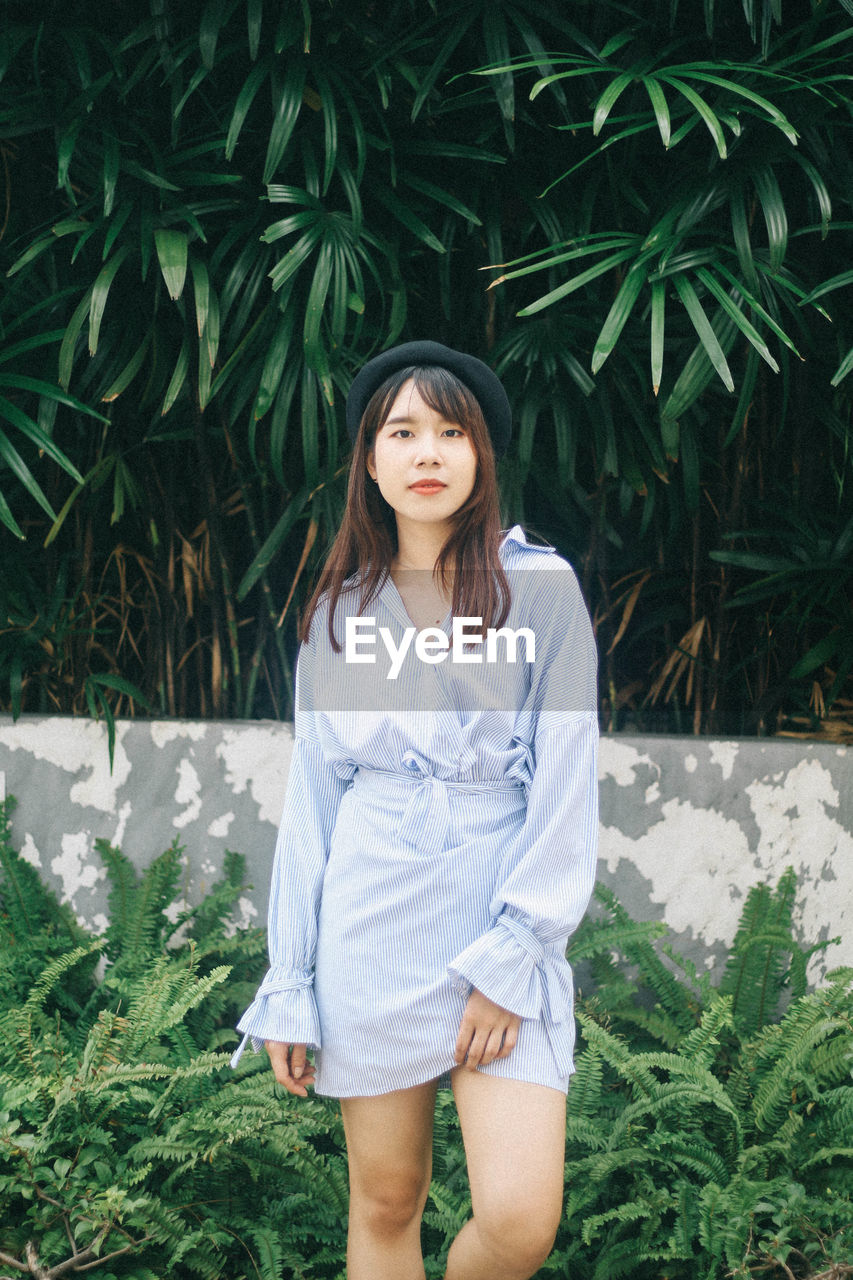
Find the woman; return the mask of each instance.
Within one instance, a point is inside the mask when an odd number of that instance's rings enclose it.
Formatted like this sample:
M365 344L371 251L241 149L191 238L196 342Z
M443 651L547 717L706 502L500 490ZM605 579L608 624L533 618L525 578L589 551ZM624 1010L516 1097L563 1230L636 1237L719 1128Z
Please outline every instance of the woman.
M562 1207L566 1091L573 1064L572 981L564 950L587 905L594 878L597 825L595 648L589 621L573 571L552 549L528 542L519 525L502 534L494 463L509 443L510 409L501 383L482 361L435 343L409 343L378 355L355 378L347 402L347 424L354 447L345 517L304 620L297 672L296 738L274 868L269 917L271 969L238 1027L256 1048L264 1041L277 1079L290 1093L306 1097L306 1085L341 1100L350 1171L348 1280L424 1280L419 1228L430 1181L435 1089L450 1075L465 1145L474 1211L448 1252L446 1280L524 1280L539 1268L551 1250Z

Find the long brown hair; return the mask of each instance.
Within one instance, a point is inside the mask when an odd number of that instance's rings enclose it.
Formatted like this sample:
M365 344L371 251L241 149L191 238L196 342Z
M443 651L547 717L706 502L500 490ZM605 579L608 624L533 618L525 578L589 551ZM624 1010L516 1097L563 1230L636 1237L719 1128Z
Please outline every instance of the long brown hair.
M478 400L456 376L441 366L416 366L397 371L378 388L366 406L351 458L345 514L299 628L300 642L308 639L312 619L325 593L329 593L328 634L334 653L342 651L333 631L334 614L341 592L360 589L358 614L383 586L398 547L395 514L367 473L366 460L403 384L411 379L426 404L450 423L455 423L468 432L478 462L472 492L454 516L454 527L439 553L433 573L446 589L451 566L457 567L453 575L452 612L457 616L483 618L482 633L490 626L502 627L510 609L510 588L498 555L500 540L500 508L494 456L490 435Z

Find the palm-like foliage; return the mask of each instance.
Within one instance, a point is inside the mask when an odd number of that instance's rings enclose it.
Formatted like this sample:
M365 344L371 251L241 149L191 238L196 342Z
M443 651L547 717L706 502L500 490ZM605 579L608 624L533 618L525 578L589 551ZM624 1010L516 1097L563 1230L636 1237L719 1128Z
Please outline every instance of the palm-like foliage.
M208 2L199 12L153 0L148 13L115 5L105 32L102 9L88 2L35 19L25 5L9 5L1 59L0 120L9 195L3 321L0 411L16 436L0 436L0 522L30 536L16 563L33 586L30 620L46 618L62 570L80 587L51 653L18 609L0 640L0 666L12 708L85 710L97 693L82 687L78 625L96 638L100 697L127 707L137 685L152 706L168 713L239 714L288 709L295 610L340 514L347 449L341 403L354 368L386 343L427 333L490 358L505 378L516 407L517 442L503 472L507 519L532 519L578 563L601 624L609 720L672 661L661 689L677 719L686 698L695 728L746 727L735 708L751 702L759 719L789 695L788 671L828 634L824 622L768 657L765 628L725 611L744 567L707 559L752 522L752 503L797 474L796 506L832 499L847 519L849 317L849 91L842 71L852 27L844 5L799 3L782 16L768 3L705 5L703 25L683 5L537 4L527 0L333 5Z

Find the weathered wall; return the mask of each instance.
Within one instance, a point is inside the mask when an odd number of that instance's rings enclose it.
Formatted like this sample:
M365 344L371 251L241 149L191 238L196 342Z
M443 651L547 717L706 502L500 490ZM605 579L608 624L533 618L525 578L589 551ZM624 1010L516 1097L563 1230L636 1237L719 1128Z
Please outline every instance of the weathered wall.
M853 963L853 749L785 740L724 740L621 736L602 739L600 755L601 809L600 875L638 919L665 919L685 951L698 963L713 967L732 938L745 894L755 882L776 882L788 864L796 868L800 885L797 920L803 942L840 934L843 942L813 960L810 976L817 981L826 968ZM11 821L14 842L87 926L102 926L106 919L104 871L94 847L95 838L105 837L143 867L177 837L186 850L182 899L194 902L219 875L226 847L246 854L252 890L240 900L236 924L263 921L270 864L291 753L291 726L274 723L124 721L117 728L114 770L110 774L104 726L82 719L22 717L17 723L0 716L0 794L13 794L19 803Z

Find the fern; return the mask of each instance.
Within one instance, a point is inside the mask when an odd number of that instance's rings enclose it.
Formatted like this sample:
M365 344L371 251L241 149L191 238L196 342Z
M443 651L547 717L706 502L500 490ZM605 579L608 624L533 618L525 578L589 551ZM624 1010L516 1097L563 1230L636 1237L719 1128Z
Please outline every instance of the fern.
M337 1280L343 1274L348 1196L343 1128L337 1107L323 1099L282 1096L261 1058L246 1056L235 1073L226 1066L235 1021L266 967L263 931L232 932L230 913L242 887L243 859L228 854L223 881L202 902L171 921L164 911L175 895L181 849L175 844L138 875L117 848L100 846L113 888L115 918L101 940L63 934L54 907L24 870L18 881L43 913L41 927L22 944L0 926L0 954L19 1002L0 1006L0 1249L17 1257L32 1238L44 1267L67 1263L69 1230L82 1245L98 1237L102 1256L129 1248L100 1270L104 1280L249 1280ZM595 985L578 998L579 1041L566 1114L566 1213L543 1277L648 1280L781 1280L780 1249L797 1249L796 1280L853 1254L853 1124L851 970L837 970L818 993L801 989L808 955L790 935L791 877L779 887L751 895L720 987L660 939L661 926L634 923L612 895L599 891L606 918L584 924L570 953L591 971ZM449 1092L441 1091L436 1105L434 1176L423 1224L426 1275L439 1280L450 1241L471 1212L459 1121ZM19 865L7 841L2 884ZM100 982L94 966L106 948L110 962Z
M154 947L162 946L171 927L163 911L175 897L180 872L182 849L177 840L148 866L140 877L131 861L118 849L101 839L96 839L95 847L108 871L111 886L109 896L110 924L107 931L110 956L115 959L120 957L131 967L139 955L150 955Z
M796 873L789 866L774 891L766 885L757 885L750 889L720 987L720 994L732 994L734 1017L742 1033L747 1035L756 1030L777 1011L785 980L791 971L795 974L799 994L804 988L806 955L792 936L792 911L796 890ZM794 962L789 970L788 956Z

